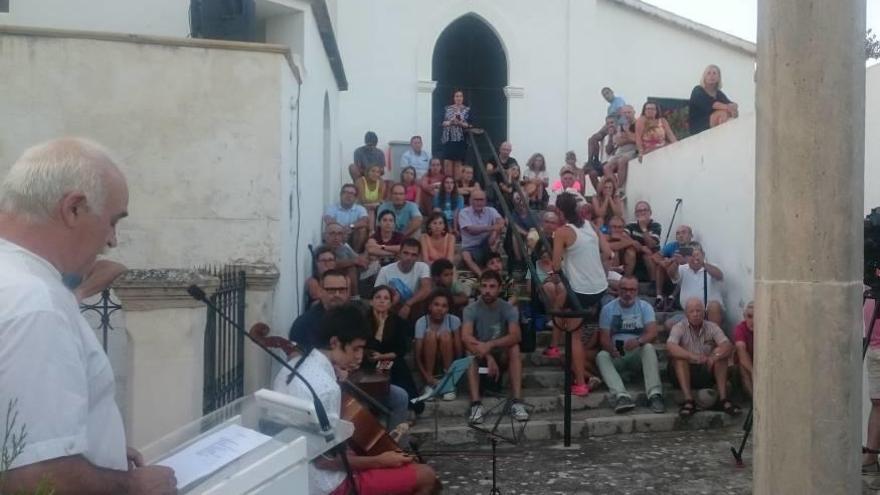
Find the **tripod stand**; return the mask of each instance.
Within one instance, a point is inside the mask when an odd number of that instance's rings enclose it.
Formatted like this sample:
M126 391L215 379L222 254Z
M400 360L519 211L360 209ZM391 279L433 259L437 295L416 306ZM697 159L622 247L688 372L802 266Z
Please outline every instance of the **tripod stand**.
M511 407L514 402L513 398L508 398L502 402L499 402L485 412L485 417L490 417L500 409L494 421L489 428L483 428L469 422L468 427L472 429L479 434L485 435L488 439L491 445L492 451L492 485L489 495L501 495L501 492L497 485L497 446L499 442L505 442L515 446L518 445L529 420L521 421L516 421L511 415ZM498 432L500 424L504 418L508 418L510 422L511 436L505 436Z

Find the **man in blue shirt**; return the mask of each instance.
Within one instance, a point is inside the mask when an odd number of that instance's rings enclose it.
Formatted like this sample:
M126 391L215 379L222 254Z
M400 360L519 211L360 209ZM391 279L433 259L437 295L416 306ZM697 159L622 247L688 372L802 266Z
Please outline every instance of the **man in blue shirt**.
M676 228L674 241L666 243L659 252L653 254L652 259L655 269L656 298L655 303L655 310L660 311L672 311L675 307L675 298L672 293L668 294L664 301L664 291L666 288L669 277L667 273L668 268L671 264L680 262L686 262L686 257L690 255L693 242L693 235L692 228L687 225L680 225ZM675 257L680 254L680 258Z
M381 215L383 211L393 211L395 215L395 230L402 233L405 238L411 237L420 230L423 219L418 207L415 203L406 200L406 195L405 186L399 183L392 185L390 195L391 201L386 201L381 204L377 211L377 218Z
M622 413L632 410L635 406L632 396L626 391L620 372L627 374L642 372L644 379L649 408L657 414L665 412L657 354L653 344L658 332L653 307L638 297L638 280L632 276L624 276L619 283L619 297L611 301L602 308L600 316L600 342L603 349L597 356L597 364L603 379L611 392L615 413Z
M620 109L627 104L622 97L615 95L612 89L608 87L604 87L601 91L603 97L609 104L607 111L607 116L615 116L618 120L618 125L627 125L626 119L620 114Z
M341 225L346 229L346 240L356 252L361 252L368 236L368 212L362 205L356 203L357 189L354 184L347 183L342 186L340 193L340 203L328 205L323 216L324 226L334 223Z
M401 170L406 167L411 166L416 170L416 179L421 179L428 171L431 159L430 155L422 149L423 143L421 136L413 136L410 141L411 148L403 153L401 157Z

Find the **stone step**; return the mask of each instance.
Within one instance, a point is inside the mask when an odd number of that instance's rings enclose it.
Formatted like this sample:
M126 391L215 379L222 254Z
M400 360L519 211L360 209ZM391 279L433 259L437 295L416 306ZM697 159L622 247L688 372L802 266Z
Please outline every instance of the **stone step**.
M559 367L563 365L564 359L564 342L560 342L560 350L561 356L558 358L551 358L543 355L544 350L548 347L541 345L537 346L535 352L524 354L524 363L527 368L536 367ZM661 364L667 361L667 351L665 343L658 343L653 345L658 353L658 359ZM549 338L547 342L549 346Z
M536 347L542 350L550 344L552 337L552 331L548 330L539 330L536 335ZM658 330L658 336L655 342L655 347L662 346L665 348L665 342L669 334L668 330L661 326ZM564 348L564 336L560 336L560 349Z
M425 412L421 418L431 420L434 416L446 418L464 418L467 414L470 406L470 402L466 384L459 387L456 399L451 401L437 400L427 402ZM562 412L564 405L564 397L561 393L561 388L554 390L524 389L524 401L532 407L534 413L554 412ZM591 409L605 409L612 413L614 399L604 386L600 390L594 391L584 397L572 396L572 410L577 411ZM682 392L673 388L668 384L664 384L664 397L668 410L677 409L684 399ZM638 407L647 407L647 397L643 384L627 384L627 389ZM501 397L485 397L481 400L485 408L489 409L505 399Z
M680 418L676 410L668 410L661 414L655 414L644 408L637 408L627 414L617 415L606 409L574 411L572 415L572 438L577 439L640 432L660 432L678 430L712 429L741 424L745 416L733 417L717 411L701 411L686 419ZM464 416L459 418L439 418L436 424L428 418L424 418L410 430L411 437L420 443L420 448L424 450L445 446L464 445L487 442L485 435L477 432L466 424ZM534 412L524 428L523 435L525 441L554 440L562 440L564 428L562 414ZM505 436L512 436L510 419L504 418L499 426L499 432ZM495 420L495 416L488 416L481 427L491 427ZM520 425L514 421L514 426L518 429Z

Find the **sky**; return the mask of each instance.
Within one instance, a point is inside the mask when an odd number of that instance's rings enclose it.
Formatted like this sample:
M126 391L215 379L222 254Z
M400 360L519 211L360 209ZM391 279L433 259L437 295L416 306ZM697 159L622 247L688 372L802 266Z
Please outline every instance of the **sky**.
M757 0L642 0L647 3L688 18L700 23L729 33L752 42L756 41L757 19ZM880 36L880 0L867 0L867 26Z

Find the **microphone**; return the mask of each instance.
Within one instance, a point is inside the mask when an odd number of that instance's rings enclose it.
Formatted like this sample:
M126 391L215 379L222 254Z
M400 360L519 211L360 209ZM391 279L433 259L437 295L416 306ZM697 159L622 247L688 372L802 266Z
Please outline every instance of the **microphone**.
M304 383L312 396L316 413L322 433L327 442L331 442L335 436L325 409L321 401L309 382L293 367L285 360L277 355L260 342L253 337L241 326L217 308L208 298L205 292L197 285L193 284L188 287L187 291L191 297L203 303L210 309L250 340L290 372L294 376Z

